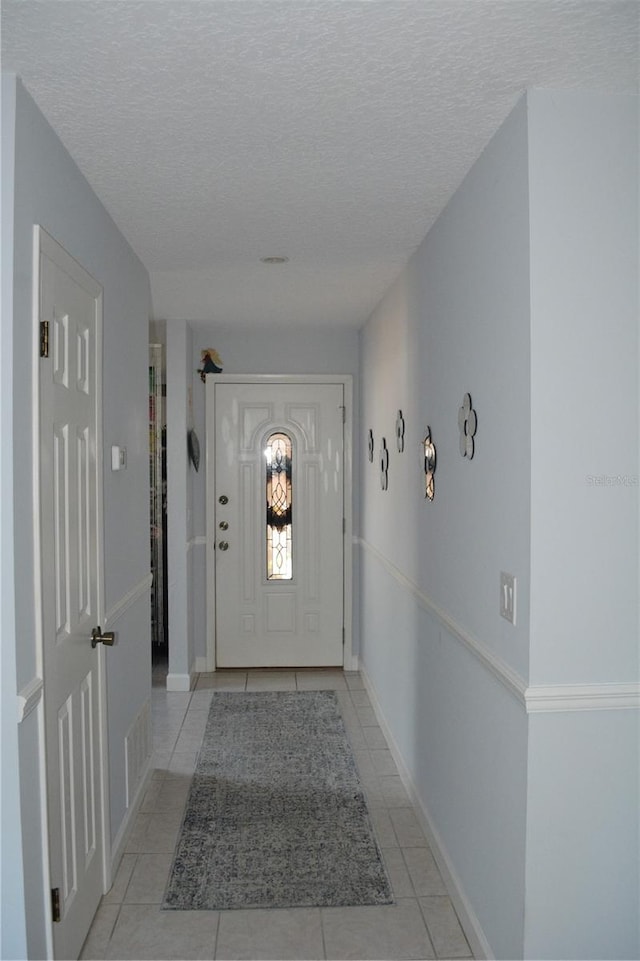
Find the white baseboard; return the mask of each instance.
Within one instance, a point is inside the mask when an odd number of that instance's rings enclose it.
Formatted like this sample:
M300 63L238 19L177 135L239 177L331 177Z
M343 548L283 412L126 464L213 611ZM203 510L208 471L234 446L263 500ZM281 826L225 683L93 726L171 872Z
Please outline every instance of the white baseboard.
M485 936L477 916L464 892L461 884L441 838L426 807L422 801L396 742L387 723L365 665L360 663L360 671L375 714L386 739L401 779L414 805L417 817L426 836L448 892L475 958L492 960L495 956Z
M178 692L189 692L192 688L195 679L194 672L186 674L179 674L171 673L167 675L166 686L167 691Z
M358 655L354 654L348 654L345 656L343 668L346 671L351 671L353 672L358 671L359 667L358 666L359 660Z
M127 840L132 829L135 818L141 805L153 771L151 754L146 762L131 804L128 808L111 847L111 881L112 885L126 847Z

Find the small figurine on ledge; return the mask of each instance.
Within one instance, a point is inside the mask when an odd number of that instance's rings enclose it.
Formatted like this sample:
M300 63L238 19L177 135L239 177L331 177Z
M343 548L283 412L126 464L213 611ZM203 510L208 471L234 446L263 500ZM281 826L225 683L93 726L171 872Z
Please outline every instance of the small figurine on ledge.
M201 358L202 368L198 370L202 381L206 384L206 375L210 373L221 373L223 369L222 364L223 363L218 353L215 349L206 349L201 351Z

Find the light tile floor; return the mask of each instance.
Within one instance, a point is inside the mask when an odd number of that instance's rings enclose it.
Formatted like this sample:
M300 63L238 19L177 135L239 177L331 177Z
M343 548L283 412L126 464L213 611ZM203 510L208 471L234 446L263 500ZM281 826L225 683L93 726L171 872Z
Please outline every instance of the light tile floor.
M472 958L471 951L375 716L359 674L332 670L280 671L226 671L200 675L192 693L169 693L165 689L166 666L159 664L153 673L154 772L130 835L114 884L100 905L81 955L83 959L292 959L394 959ZM336 689L369 806L370 814L394 892L395 903L390 906L221 911L161 911L160 906L210 703L216 691L295 690Z

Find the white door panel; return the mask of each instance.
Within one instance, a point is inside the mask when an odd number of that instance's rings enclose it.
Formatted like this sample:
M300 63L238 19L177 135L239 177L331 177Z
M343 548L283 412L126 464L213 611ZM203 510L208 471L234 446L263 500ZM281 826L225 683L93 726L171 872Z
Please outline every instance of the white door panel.
M344 513L343 388L341 384L249 384L215 383L215 492L216 558L216 658L218 667L342 665L343 658L343 519ZM290 444L290 524L277 529L275 539L289 540L286 552L273 548L269 567L267 542L267 469L266 448L268 437L281 432Z
M40 517L44 693L50 873L51 887L59 891L60 920L52 925L55 957L77 958L102 894L103 878L100 730L101 693L100 653L91 646L91 631L99 622L101 564L99 526L100 482L97 457L99 437L99 344L101 317L101 287L54 241L40 230L40 318L49 323L49 356L40 358Z

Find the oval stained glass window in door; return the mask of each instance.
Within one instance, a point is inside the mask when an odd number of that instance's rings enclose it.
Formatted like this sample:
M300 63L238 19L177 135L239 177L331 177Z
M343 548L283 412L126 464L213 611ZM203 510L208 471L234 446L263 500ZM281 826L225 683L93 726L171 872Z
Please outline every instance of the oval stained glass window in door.
M292 550L292 439L284 432L276 432L268 438L265 446L266 476L266 563L268 580L291 580L293 576Z

